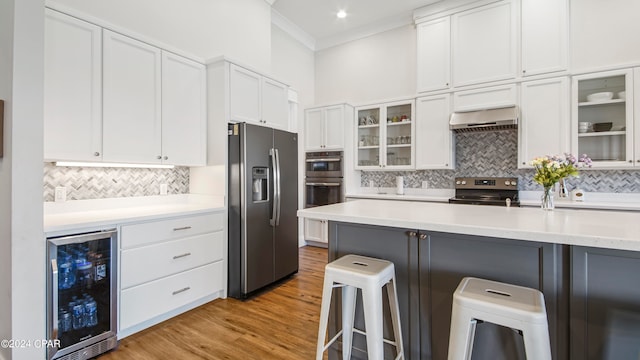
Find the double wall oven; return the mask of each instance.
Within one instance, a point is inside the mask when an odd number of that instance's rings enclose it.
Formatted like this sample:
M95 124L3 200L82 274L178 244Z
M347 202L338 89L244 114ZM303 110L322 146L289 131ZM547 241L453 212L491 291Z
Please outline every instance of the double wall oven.
M307 152L305 162L305 208L344 202L343 167L343 153L340 151L324 151L320 152Z

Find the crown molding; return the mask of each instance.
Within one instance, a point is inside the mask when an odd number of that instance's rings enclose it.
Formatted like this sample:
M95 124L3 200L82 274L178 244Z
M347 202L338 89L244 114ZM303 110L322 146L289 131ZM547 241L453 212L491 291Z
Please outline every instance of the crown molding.
M314 51L316 50L316 42L315 38L292 22L277 11L273 8L271 8L271 20L272 24L276 26L304 45L311 50Z

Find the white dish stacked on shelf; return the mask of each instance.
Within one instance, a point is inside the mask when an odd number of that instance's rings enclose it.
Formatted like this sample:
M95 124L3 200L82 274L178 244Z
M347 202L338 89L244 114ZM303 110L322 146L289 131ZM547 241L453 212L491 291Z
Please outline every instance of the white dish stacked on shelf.
M578 132L581 133L593 132L593 124L590 122L579 122Z
M613 92L597 92L599 93L595 93L588 95L587 96L587 101L590 102L597 102L611 100L613 97Z

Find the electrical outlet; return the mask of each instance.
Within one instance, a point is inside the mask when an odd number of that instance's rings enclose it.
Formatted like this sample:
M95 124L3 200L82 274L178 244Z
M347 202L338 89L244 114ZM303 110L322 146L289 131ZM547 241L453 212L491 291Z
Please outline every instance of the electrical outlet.
M167 195L168 193L168 185L166 184L161 184L160 187L160 195Z
M375 184L373 180L369 180L369 187L373 188L374 186L375 188Z
M54 198L55 202L62 202L66 201L66 196L67 194L66 187L60 186L59 187L55 187L55 193Z
M428 187L428 182L426 181L422 181L422 189L427 189Z

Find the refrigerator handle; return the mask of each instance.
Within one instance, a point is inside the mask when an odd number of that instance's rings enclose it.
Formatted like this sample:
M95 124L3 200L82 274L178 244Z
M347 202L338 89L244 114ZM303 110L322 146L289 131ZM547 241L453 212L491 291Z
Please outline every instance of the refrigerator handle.
M279 150L275 148L275 157L277 166L276 168L277 176L275 185L277 188L277 192L276 196L277 202L277 209L276 226L279 226L281 214L281 170L279 154Z
M50 340L58 339L58 330L59 332L58 323L59 322L58 315L58 278L58 268L56 259L51 259L52 275L52 309L51 309L53 317L53 324L51 336L52 337Z
M271 148L268 155L272 158L273 174L273 180L272 178L273 185L272 216L270 219L270 225L273 227L277 225L277 218L278 192L278 188L279 180L278 175L279 175L277 162L276 149Z

